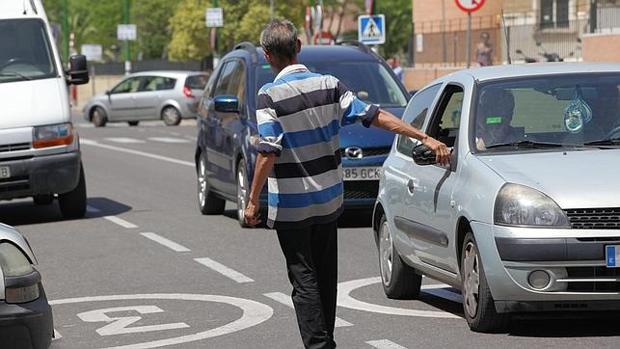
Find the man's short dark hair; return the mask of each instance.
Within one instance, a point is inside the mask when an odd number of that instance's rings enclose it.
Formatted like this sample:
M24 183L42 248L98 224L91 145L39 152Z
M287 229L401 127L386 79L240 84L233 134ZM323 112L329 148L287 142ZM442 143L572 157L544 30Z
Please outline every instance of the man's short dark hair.
M294 24L287 20L273 20L265 27L260 36L260 44L264 50L281 58L292 59L297 55L297 45L298 35L297 30Z

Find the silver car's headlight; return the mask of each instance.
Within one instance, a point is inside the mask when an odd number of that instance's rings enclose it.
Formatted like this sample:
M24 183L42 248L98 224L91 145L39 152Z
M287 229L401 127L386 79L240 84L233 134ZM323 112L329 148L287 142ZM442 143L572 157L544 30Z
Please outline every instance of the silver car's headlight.
M497 196L495 204L494 215L495 224L502 225L540 227L570 227L568 219L563 210L550 198L544 194L536 190L529 187L517 184L507 184L502 187Z
M20 249L10 243L5 242L0 244L0 267L4 276L5 284L5 301L8 303L24 303L39 299L39 286L40 276L31 263Z

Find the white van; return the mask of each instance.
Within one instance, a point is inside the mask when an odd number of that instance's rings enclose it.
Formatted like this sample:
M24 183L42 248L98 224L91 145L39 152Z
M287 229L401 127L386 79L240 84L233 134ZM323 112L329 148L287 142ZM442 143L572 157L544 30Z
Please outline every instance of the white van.
M66 73L63 68L41 0L0 0L0 200L33 197L35 203L42 205L51 204L57 197L63 218L78 218L84 216L86 209L86 186L82 166L78 135L71 122L68 84L85 84L89 80L85 56L72 56L69 63L70 69Z

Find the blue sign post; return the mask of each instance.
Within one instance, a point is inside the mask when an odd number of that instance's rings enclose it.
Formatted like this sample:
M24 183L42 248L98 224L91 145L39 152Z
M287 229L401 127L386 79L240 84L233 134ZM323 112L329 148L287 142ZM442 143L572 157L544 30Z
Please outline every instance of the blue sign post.
M385 43L385 38L386 34L385 29L385 19L384 15L363 15L358 17L358 41L365 44L370 45L376 45Z

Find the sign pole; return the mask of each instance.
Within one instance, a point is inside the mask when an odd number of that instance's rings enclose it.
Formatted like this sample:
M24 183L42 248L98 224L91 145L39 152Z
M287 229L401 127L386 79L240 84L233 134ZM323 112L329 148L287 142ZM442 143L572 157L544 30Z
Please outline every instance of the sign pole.
M131 66L130 57L131 56L130 49L130 45L129 40L124 40L124 47L125 69L125 73L126 75L130 74L131 70ZM124 0L123 13L123 23L128 24L129 24L129 0Z
M466 45L467 45L466 49L467 61L467 68L471 68L471 56L472 36L472 23L471 12L468 12L467 34L467 41Z

